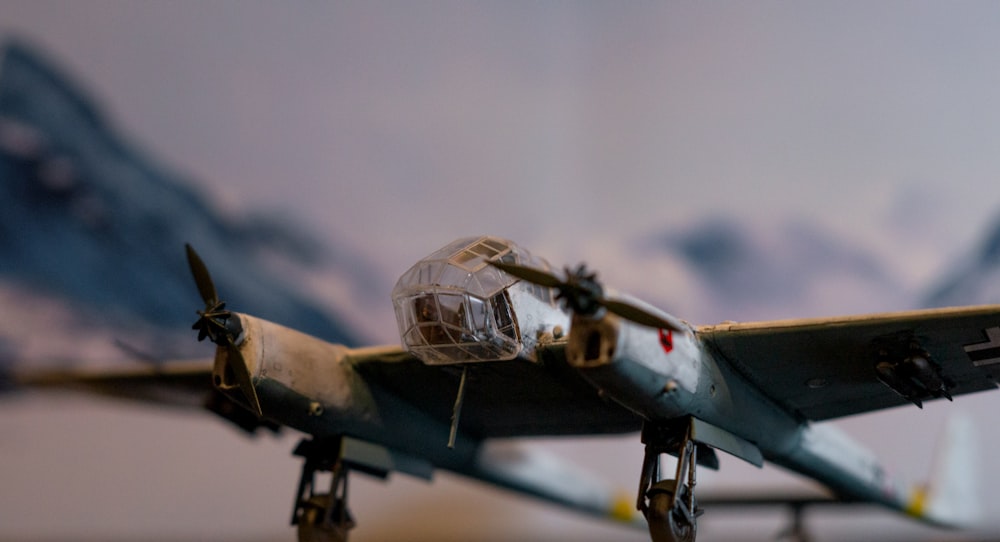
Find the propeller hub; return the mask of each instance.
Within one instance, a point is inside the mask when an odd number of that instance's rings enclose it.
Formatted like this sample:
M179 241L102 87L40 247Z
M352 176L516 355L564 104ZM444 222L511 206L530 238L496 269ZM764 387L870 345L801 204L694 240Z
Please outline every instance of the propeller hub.
M198 320L192 325L192 329L199 331L197 340L202 341L207 338L212 342L218 345L225 346L226 342L236 336L230 334L229 325L232 315L231 311L225 310L225 302L216 301L214 304L207 305L205 309L196 311L199 316Z
M604 296L603 286L598 282L596 273L589 272L584 264L579 264L575 269L565 268L566 280L558 286L557 299L563 302L567 308L576 314L583 316L595 316L602 307L601 301Z
M578 265L575 269L565 268L565 279L560 279L547 271L516 264L493 260L488 263L515 277L541 286L555 289L558 293L556 298L564 303L567 308L577 315L585 317L594 317L606 311L632 322L649 327L674 331L683 331L683 325L633 302L619 299L605 298L603 286L597 281L596 274L588 272L584 264Z

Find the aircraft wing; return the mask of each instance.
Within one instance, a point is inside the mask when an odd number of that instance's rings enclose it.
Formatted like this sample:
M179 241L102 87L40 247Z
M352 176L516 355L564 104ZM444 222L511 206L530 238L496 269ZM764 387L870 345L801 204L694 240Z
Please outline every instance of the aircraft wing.
M699 328L698 335L706 345L778 403L807 419L823 420L878 410L908 403L907 399L879 380L875 367L880 361L896 362L920 350L939 370L952 395L993 389L1000 374L1000 305L986 306L922 310L851 317L748 323L727 323Z
M554 342L537 348L537 361L518 359L468 365L469 369L459 427L462 432L476 438L600 434L636 432L641 428L641 418L617 403L600 396L594 387L565 362L564 342ZM461 368L454 366L428 366L400 348L388 349L357 350L349 357L356 371L371 385L377 386L445 422L450 420L461 377Z
M628 433L641 429L641 418L614 402L600 397L595 389L565 362L564 342L555 342L537 348L537 361L518 359L470 365L460 422L460 431L475 438ZM12 378L15 387L75 389L98 395L182 408L208 408L229 419L243 412L230 408L230 401L211 387L213 359L207 358L119 368L34 369L13 373ZM446 423L450 420L461 376L461 368L449 366L428 366L399 347L376 347L351 350L349 361L367 384L383 390ZM249 430L241 421L236 424Z
M16 370L6 377L14 388L79 390L90 394L185 410L209 410L250 434L255 434L258 428L265 428L277 433L279 426L269 420L260 419L211 386L214 358L204 358L161 362L130 367L42 369L33 368Z
M25 369L16 370L10 377L15 387L37 388L76 389L99 395L184 408L201 408L204 404L206 396L212 391L211 374L214 361L210 358L164 362L127 367L107 368Z

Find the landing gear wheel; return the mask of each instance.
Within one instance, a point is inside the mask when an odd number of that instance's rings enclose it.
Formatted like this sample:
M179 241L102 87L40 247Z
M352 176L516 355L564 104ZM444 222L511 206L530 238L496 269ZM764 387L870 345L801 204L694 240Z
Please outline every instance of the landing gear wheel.
M301 516L298 518L297 533L299 541L326 542L347 542L349 531L356 525L350 513L346 508L343 499L337 499L331 503L331 498L329 494L319 494L311 497L303 503ZM337 518L337 521L330 521L330 517Z
M643 441L646 447L636 507L645 515L652 542L694 542L696 535L696 518L703 512L697 507L694 492L696 481L697 446L692 437L693 432L691 419L681 419L661 424L643 426ZM660 456L665 454L677 455L675 478L660 480Z
M342 455L342 449L340 438L328 441L303 440L296 449L295 454L306 458L303 468L291 523L297 527L298 542L347 542L349 532L356 524L347 506L349 464ZM322 492L317 489L317 472L330 472L330 482L328 491Z
M684 509L675 505L675 504L676 480L663 480L654 485L647 493L648 504L647 513L647 519L652 542L694 542L696 535L696 523L693 518L689 518ZM676 499L685 499L687 495L679 495ZM687 493L683 489L681 493Z

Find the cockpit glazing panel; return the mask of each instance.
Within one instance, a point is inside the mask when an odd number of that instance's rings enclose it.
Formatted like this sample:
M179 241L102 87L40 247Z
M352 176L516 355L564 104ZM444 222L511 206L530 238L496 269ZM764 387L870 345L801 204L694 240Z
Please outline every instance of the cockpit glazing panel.
M520 352L522 344L516 316L506 289L519 280L490 265L491 260L548 268L547 264L511 242L503 239L485 236L457 240L418 262L401 276L392 293L393 303L402 342L409 351L427 364L446 364L513 359Z

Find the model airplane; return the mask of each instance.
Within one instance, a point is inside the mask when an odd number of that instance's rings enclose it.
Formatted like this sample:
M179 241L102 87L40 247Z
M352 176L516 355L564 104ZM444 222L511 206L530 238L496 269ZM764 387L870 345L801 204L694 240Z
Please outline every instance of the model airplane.
M717 449L759 466L766 460L821 482L843 501L875 503L939 525L956 525L968 518L969 465L948 465L934 488L898 482L867 451L819 421L995 388L1000 369L1000 306L940 309L840 318L694 326L629 297L609 294L583 266L557 277L545 262L511 242L493 237L459 239L418 262L399 279L392 296L403 346L348 349L255 317L226 310L201 258L188 246L189 263L205 306L193 328L217 345L213 368L208 361L168 372L31 377L28 383L76 382L116 394L151 395L143 386L155 382L189 390L201 378L244 409L229 409L216 398L214 409L248 429L263 423L286 425L309 435L295 451L305 459L292 517L301 541L344 540L355 522L347 507L347 475L352 470L383 476L394 470L428 478L434 469L445 469L592 514L647 524L653 542L694 540L700 508L695 495L696 467L718 468ZM498 453L493 443L507 437L640 432L646 453L634 502L556 470L538 469L534 456ZM660 469L661 455L678 457L672 477ZM318 487L316 473L331 471L330 487Z

